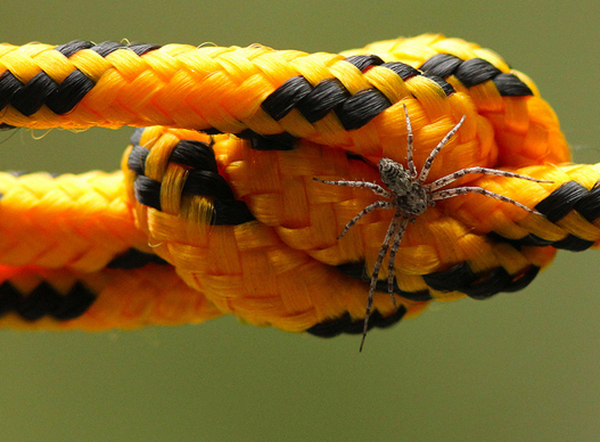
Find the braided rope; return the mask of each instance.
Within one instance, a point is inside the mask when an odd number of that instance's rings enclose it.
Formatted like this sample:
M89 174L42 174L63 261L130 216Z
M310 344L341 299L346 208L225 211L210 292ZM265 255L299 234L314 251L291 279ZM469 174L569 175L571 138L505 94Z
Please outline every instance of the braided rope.
M383 156L405 163L407 148L403 106L407 107L414 130L416 167L421 169L430 151L464 114L467 118L457 135L439 155L431 170L429 181L470 166L492 167L553 181L547 184L494 176L474 176L458 181L499 193L537 210L543 218L496 200L474 194L439 202L410 225L395 260L397 311L386 292L387 262L382 266L370 326L384 327L421 312L431 300L451 300L466 296L483 300L497 293L522 289L552 261L557 249L584 250L600 243L600 165L563 165L570 156L556 117L528 76L509 68L499 56L474 44L435 35L385 41L341 54L278 51L260 46L241 48L73 43L60 46L33 44L22 46L0 45L0 123L5 127L151 126L137 131L123 158L123 172L60 176L0 174L0 280L0 325L16 327L97 329L159 323L197 322L230 312L248 323L325 336L362 332L368 281L392 215L383 210L370 213L340 240L336 238L353 215L375 201L376 196L360 189L321 185L312 178L381 181L374 164Z
M54 178L47 174L29 174L17 176L7 173L0 173L0 192L2 196L0 207L0 252L2 264L17 267L29 265L56 269L63 268L84 272L93 272L102 269L115 257L133 247L148 251L147 239L134 227L132 215L125 201L122 173L91 172L81 175L64 175Z
M177 275L172 266L149 263L144 268L126 269L103 269L97 272L77 272L64 269L52 270L30 267L16 267L0 266L0 310L2 326L20 329L50 329L54 330L79 329L94 331L116 328L131 329L151 324L164 325L175 325L200 322L220 316L221 312L201 294L187 286Z
M261 151L249 149L243 140L216 136L212 148L226 179L237 197L245 201L256 220L209 227L211 233L191 231L199 226L188 208L169 213L151 201L163 200L167 193L162 185L149 192L157 196L132 197L139 225L157 246L155 252L175 265L183 279L191 286L202 292L223 311L239 315L251 323L296 331L306 329L307 321L319 324L348 313L352 319L364 314L364 299L368 278L389 222L389 214L374 213L367 223L359 223L341 242L335 239L346 223L358 211L374 201L372 195L354 189L319 186L311 177L342 175L351 180L366 176L376 180L375 172L361 160L348 158L343 152L301 141L299 147L291 151ZM600 242L600 230L595 226L600 214L595 208L598 192L594 186L600 179L600 165L592 166L531 166L514 171L542 179L553 179L553 185L489 176L472 181L473 185L500 192L546 214L549 219L540 218L495 200L481 197L453 199L430 209L409 227L409 235L396 256L396 268L398 302L405 314L410 316L420 312L428 300L453 300L467 295L477 299L487 298L501 291L515 291L527 285L553 258L557 249L582 250ZM156 127L147 129L125 155L130 160L125 180L135 184L143 167L131 167L141 157L139 150L145 150L145 169L162 170L162 176L154 176L157 183L172 183L180 177L170 162L182 142L208 142L210 138L197 132ZM382 292L375 298L375 306L385 319L394 312L389 299ZM199 198L179 191L175 207L190 207L185 199ZM566 195L575 182L581 191L575 201ZM270 171L263 177L257 176L256 170ZM165 164L151 165L154 159Z
M135 45L107 43L74 42L60 46L33 44L22 46L0 45L0 109L5 109L0 123L11 126L84 128L94 126L108 127L161 125L238 134L242 136L286 134L331 146L343 146L365 156L388 156L400 160L397 145L401 138L402 104L409 106L417 139L426 147L437 141L447 125L465 115L471 124L463 130L462 137L479 138L480 149L471 148L465 154L482 164L517 167L529 164L558 163L568 159L567 146L558 128L555 115L526 76L509 68L500 58L471 44L438 36L383 42L367 50L368 56L278 51L260 46L241 48ZM370 54L370 49L378 50L391 45L388 53ZM494 147L489 124L493 126L498 147ZM484 125L477 113L484 115L489 122ZM425 66L431 73L417 71Z

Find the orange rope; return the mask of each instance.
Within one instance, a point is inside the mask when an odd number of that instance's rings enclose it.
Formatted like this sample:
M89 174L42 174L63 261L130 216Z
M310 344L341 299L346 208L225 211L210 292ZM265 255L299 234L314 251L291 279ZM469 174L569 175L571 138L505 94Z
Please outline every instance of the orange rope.
M250 323L327 336L361 331L369 279L392 215L382 210L367 215L340 240L336 239L348 221L378 198L366 189L326 186L312 178L382 182L375 166L382 156L406 164L407 134L403 106L408 109L414 133L415 165L419 171L431 151L464 114L466 122L434 161L428 182L472 165L507 170L550 181L554 184L472 174L456 183L488 189L534 208L544 216L534 215L502 201L471 194L439 202L410 224L395 259L397 312L383 287L375 296L373 324L381 327L421 312L432 299L451 300L467 295L479 299L525 287L553 258L557 249L582 250L600 242L597 183L600 179L600 165L565 165L570 155L556 117L528 76L510 68L497 54L473 44L435 34L385 41L341 54L278 51L260 46L238 48L71 43L60 46L33 44L22 46L0 45L0 123L5 127L89 127L150 126L136 133L123 158L123 172L109 174L94 172L77 176L0 175L0 315L0 325L25 328L127 328L152 323L198 322L228 312ZM387 261L378 278L387 279Z

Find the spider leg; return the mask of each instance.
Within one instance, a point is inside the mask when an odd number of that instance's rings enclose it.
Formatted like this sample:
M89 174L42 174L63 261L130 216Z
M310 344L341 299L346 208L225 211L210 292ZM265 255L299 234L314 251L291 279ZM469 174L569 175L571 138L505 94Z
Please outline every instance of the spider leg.
M394 241L391 246L390 251L388 265L388 292L391 298L395 311L397 311L397 307L396 302L394 295L394 283L395 263L395 259L396 253L402 240L408 224L410 217L403 216L401 221L395 233Z
M378 279L380 268L389 248L392 237L396 231L399 219L401 218L401 213L397 210L389 226L383 243L373 268L370 282L370 286L364 320L363 327L363 331L361 343L359 349L360 353L362 351L367 334L369 321Z
M432 193L431 201L437 201L446 199L469 193L474 193L479 194L512 204L529 212L538 215L542 215L542 214L510 198L479 187L459 187L445 190L438 190Z
M431 152L429 156L425 162L418 178L419 183L424 183L428 175L433 162L441 150L455 134L461 126L465 120L466 116L463 116L457 125L452 128Z
M406 105L403 104L406 122L407 132L407 164L409 173L411 179L416 179L418 174L418 173L414 164L413 151L413 142L414 136L410 119L407 109Z
M348 187L359 187L366 188L370 189L373 193L386 198L392 198L395 196L386 190L381 186L375 183L360 181L334 180L335 181L327 180L323 180L313 177L313 180L326 184L333 185Z
M337 238L338 240L344 236L350 228L354 225L364 216L374 210L379 209L385 209L393 207L393 203L386 201L377 201L371 204L366 207L360 212L351 220L347 223L344 229L341 234Z
M462 169L438 179L435 181L425 186L429 188L430 191L434 191L443 187L469 174L478 174L498 176L523 179L540 183L552 183L552 181L546 180L541 180L512 172L482 167L472 167L468 168Z

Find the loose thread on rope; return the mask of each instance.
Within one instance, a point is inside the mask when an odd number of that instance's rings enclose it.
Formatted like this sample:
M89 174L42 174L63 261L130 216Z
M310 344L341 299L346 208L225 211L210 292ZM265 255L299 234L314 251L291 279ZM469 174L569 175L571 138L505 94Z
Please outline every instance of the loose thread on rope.
M498 293L522 290L552 261L557 249L583 251L600 242L600 165L571 165L567 144L553 112L529 77L510 68L496 53L464 41L430 34L408 39L387 40L339 54L280 51L263 46L233 47L73 42L58 46L0 44L0 127L7 130L20 127L39 128L138 127L124 153L121 172L57 176L0 174L0 326L20 328L81 329L133 328L144 325L198 322L232 313L247 323L325 337L364 333L374 327L384 328L423 311L431 300L486 299ZM409 170L428 170L425 186L450 174L458 180L435 188L440 200L408 225L401 242L390 238L393 255L377 259L393 213L372 210L346 231L344 225L380 197L362 189L322 185L323 181L385 183L377 167L383 157ZM463 126L431 162L429 154L464 115ZM364 321L370 281L373 285L371 319ZM484 190L445 200L441 196L457 194L459 188ZM514 173L534 180L514 179ZM491 177L485 170L501 171ZM492 193L505 199L486 198Z

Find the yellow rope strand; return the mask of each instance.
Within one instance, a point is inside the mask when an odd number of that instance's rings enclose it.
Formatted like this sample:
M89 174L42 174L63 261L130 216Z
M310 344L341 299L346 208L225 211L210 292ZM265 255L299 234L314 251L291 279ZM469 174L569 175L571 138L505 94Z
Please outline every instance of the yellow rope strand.
M16 267L0 266L0 283L4 288L6 283L25 296L20 302L17 312L8 312L0 319L0 326L21 329L42 329L59 330L78 329L97 331L117 328L131 329L147 325L177 325L189 323L197 323L220 316L222 313L199 292L187 286L177 275L172 267L153 264L149 264L143 268L130 270L106 269L96 272L77 272L64 269L51 270L32 267ZM82 297L76 293L79 285L79 292L85 292L89 297L89 307L82 316L71 317L81 312L86 305L74 305L66 307L69 303L63 301ZM42 315L39 303L49 301L48 291L53 293L59 306L52 314ZM40 298L41 286L45 296ZM6 301L6 289L2 292Z
M555 163L568 159L567 147L556 123L556 118L547 104L536 95L527 100L500 95L492 82L486 82L469 91L454 78L447 79L458 91L447 98L439 84L424 76L411 76L405 82L388 68L370 69L363 73L343 56L323 53L309 54L298 51L278 51L264 47L232 48L167 45L139 56L127 47L118 48L104 57L92 49L82 49L65 58L52 45L32 44L17 47L3 43L0 47L0 73L8 71L22 83L29 82L42 72L57 85L75 72L81 72L94 86L67 115L58 115L45 106L28 116L10 106L0 121L10 126L84 128L94 126L108 127L161 125L202 130L213 129L229 133L240 133L247 129L265 135L286 132L296 137L332 146L343 146L366 156L398 155L397 143L401 138L402 104L409 106L418 140L420 132L427 133L429 142L439 139L444 129L442 118L457 120L465 114L471 127L462 131L462 136L477 137L485 149L470 153L481 163L495 164L498 151L491 148L490 132L474 114L483 114L501 136L496 139L500 151L511 149L499 158L502 166L520 166L548 161ZM295 109L277 121L260 105L286 81L302 75L313 87L325 80L337 79L351 95L374 89L392 75L396 84L381 89L391 106L358 130L345 130L340 121L330 114L312 124ZM426 36L421 38L383 42L371 49L380 51L387 46L389 52L380 54L385 62L399 60L418 68L429 58L443 51L469 59L484 55L500 72L516 74L532 89L531 81L517 71L511 71L500 58L471 44L438 36ZM529 129L538 136L535 152L526 136ZM544 147L540 153L540 133L544 133ZM429 127L433 121L439 123L436 128ZM369 46L360 53L371 53Z
M17 177L7 173L0 173L0 192L2 196L0 207L0 258L2 264L17 267L28 265L56 269L63 268L84 272L93 272L104 268L111 259L132 247L148 250L147 240L134 226L132 214L125 200L122 173L92 172L80 175L64 175L54 178L47 174L30 174Z

